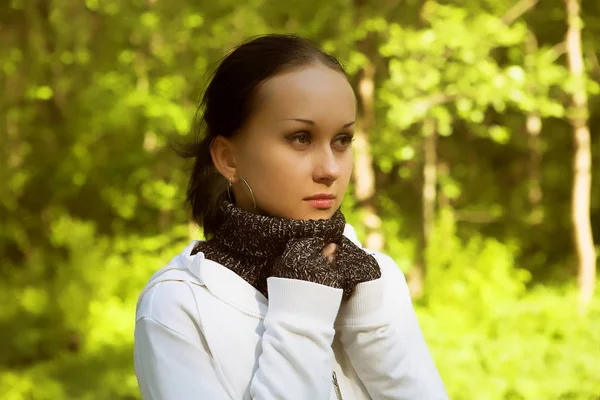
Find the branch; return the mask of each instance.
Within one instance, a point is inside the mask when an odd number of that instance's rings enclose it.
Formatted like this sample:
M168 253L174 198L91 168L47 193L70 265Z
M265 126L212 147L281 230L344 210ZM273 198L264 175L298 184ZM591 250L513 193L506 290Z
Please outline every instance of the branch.
M499 217L490 213L483 211L467 211L455 210L455 218L457 221L473 223L480 224L490 223L496 221Z
M505 24L510 25L526 13L531 9L537 4L538 0L522 0L512 7L502 18L502 20Z
M600 64L598 58L596 54L593 50L587 49L586 51L587 55L590 60L592 64L592 71L599 79L600 77Z
M423 110L426 112L435 106L447 103L454 100L455 96L451 96L444 93L439 92L427 97L419 100L415 102L414 107Z

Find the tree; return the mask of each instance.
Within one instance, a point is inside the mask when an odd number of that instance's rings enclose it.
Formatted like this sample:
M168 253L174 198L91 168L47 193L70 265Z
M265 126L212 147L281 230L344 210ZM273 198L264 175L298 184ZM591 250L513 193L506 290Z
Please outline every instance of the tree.
M363 56L362 65L357 74L358 80L356 87L359 109L357 128L355 134L356 145L354 151L355 164L354 173L354 194L361 216L361 222L366 231L365 240L365 246L370 249L378 251L383 250L385 244L381 226L382 222L376 206L376 188L375 173L370 138L374 130L376 118L375 119L376 84L375 80L376 70L375 58L377 54L373 49L373 34L365 29L364 36L357 41L357 47ZM363 16L367 13L365 0L354 0L356 26L365 25L367 19Z
M578 262L578 281L580 289L580 304L583 313L588 307L594 292L596 273L596 256L590 218L590 204L592 173L590 138L590 132L588 124L588 102L586 88L586 74L584 64L581 35L582 26L581 5L579 0L565 0L567 15L567 22L568 28L566 36L567 57L573 85L571 95L572 107L569 118L573 131L574 146L572 199L571 214L575 244Z

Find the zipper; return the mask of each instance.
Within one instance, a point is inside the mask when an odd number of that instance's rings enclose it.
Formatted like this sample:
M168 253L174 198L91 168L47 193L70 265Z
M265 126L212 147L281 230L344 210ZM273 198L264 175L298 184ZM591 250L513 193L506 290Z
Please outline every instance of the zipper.
M335 371L333 371L333 379L334 389L336 394L337 400L343 400L340 388L338 382L337 377Z

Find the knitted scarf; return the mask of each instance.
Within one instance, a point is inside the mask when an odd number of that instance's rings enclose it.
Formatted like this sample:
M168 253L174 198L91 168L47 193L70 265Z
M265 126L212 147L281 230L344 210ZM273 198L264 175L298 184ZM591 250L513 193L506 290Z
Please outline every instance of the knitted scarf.
M267 277L279 277L303 280L344 289L344 298L348 299L358 283L379 278L381 274L376 260L354 244L343 235L346 220L339 209L328 220L297 220L254 214L243 210L234 205L224 193L219 199L219 206L223 216L223 223L213 237L207 241L198 242L192 253L202 252L206 258L217 262L233 271L268 298ZM322 250L329 243L337 243L334 263L330 263L323 257Z

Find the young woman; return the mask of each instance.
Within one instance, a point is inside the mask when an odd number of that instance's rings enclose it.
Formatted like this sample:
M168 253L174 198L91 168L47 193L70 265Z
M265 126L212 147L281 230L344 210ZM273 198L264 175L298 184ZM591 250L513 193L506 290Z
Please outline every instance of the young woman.
M447 399L446 392L423 339L402 273L390 257L362 249L339 209L350 181L353 159L351 146L356 116L356 98L339 62L299 37L269 34L243 44L222 60L207 89L200 109L204 111L197 127L198 139L186 155L195 158L187 195L196 221L203 227L207 241L195 241L152 277L138 300L135 333L135 369L144 400L231 399L345 399L393 399L432 400Z

